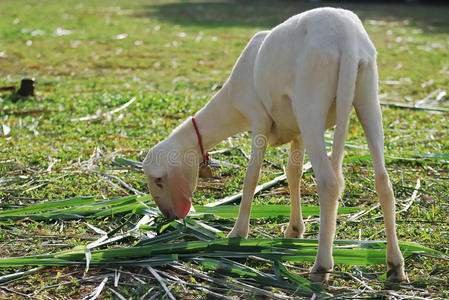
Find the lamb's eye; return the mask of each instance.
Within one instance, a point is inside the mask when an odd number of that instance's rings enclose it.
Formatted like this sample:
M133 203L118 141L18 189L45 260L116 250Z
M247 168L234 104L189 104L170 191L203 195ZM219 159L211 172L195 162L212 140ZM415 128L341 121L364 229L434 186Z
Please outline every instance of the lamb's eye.
M155 178L154 181L156 185L160 188L164 187L162 185L162 178Z

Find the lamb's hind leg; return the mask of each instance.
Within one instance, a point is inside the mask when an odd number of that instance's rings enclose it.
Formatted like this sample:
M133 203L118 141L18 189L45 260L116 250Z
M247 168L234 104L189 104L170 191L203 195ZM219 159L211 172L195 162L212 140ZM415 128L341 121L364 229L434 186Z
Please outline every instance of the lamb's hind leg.
M311 281L328 281L329 273L333 268L332 248L336 227L336 217L337 213L339 189L340 189L338 181L327 155L324 142L324 129L317 124L309 123L314 128L309 128L307 133L302 129L303 138L317 181L320 209L320 218L319 245L315 263L311 272Z
M291 201L291 211L289 224L283 235L287 238L302 238L305 229L301 211L300 190L300 182L302 175L302 170L304 155L304 146L301 137L292 140L288 161L286 173Z
M332 246L336 227L336 220L339 190L339 184L335 173L327 156L324 140L324 126L327 113L329 106L325 96L321 95L313 95L305 102L299 103L301 109L296 109L297 116L303 140L317 180L320 209L320 220L319 245L315 263L311 272L311 281L328 281L329 273L333 268Z
M406 276L404 270L404 261L398 245L398 239L396 234L395 215L395 201L392 187L387 172L385 168L383 146L384 148L384 140L381 111L377 96L377 71L375 63L363 67L360 71L359 79L359 83L356 90L356 94L354 104L357 115L364 129L368 144L371 154L375 171L375 186L383 212L387 242L387 266L388 270L394 269L388 279L392 281L399 281L406 280Z
M332 248L336 227L336 221L338 202L338 197L340 189L338 179L328 158L324 140L324 134L328 113L335 96L337 85L336 75L338 71L338 60L331 54L327 54L319 49L315 51L310 51L307 60L302 61L298 69L296 81L291 98L296 117L304 144L317 180L320 209L319 247L315 262L311 272L311 281L326 281L333 266Z

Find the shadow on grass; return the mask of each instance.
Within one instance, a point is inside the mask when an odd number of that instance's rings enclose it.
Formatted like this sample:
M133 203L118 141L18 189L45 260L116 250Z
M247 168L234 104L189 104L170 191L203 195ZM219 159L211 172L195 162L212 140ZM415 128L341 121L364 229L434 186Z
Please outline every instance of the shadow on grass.
M232 0L210 1L189 1L166 3L145 6L138 16L154 18L186 26L195 26L212 28L219 27L240 27L244 26L253 27L270 28L280 23L291 16L313 8L327 6L346 8L352 10L359 15L362 20L409 20L409 23L426 31L446 33L449 31L449 6L439 5L397 4L391 4L378 2L360 3L325 2L268 0L263 1L249 0L244 1Z

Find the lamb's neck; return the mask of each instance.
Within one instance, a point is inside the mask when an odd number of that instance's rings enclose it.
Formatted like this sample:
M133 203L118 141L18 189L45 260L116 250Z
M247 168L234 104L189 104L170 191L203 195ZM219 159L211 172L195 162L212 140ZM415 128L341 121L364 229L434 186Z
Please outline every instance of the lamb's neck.
M223 88L208 102L206 106L196 113L195 118L204 147L204 151L207 151L225 139L237 133L249 130L249 122L232 104L232 100L226 88ZM198 155L201 155L198 138L190 117L174 131L171 137L175 142L181 151L197 151Z

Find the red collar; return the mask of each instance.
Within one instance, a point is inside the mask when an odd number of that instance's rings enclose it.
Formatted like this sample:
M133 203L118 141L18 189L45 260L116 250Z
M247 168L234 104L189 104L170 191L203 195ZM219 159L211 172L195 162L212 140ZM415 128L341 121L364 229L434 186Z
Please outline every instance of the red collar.
M208 165L209 160L209 156L208 152L205 152L204 149L201 136L197 125L194 117L192 117L192 122L197 136L199 145L200 147L203 160L202 165Z

